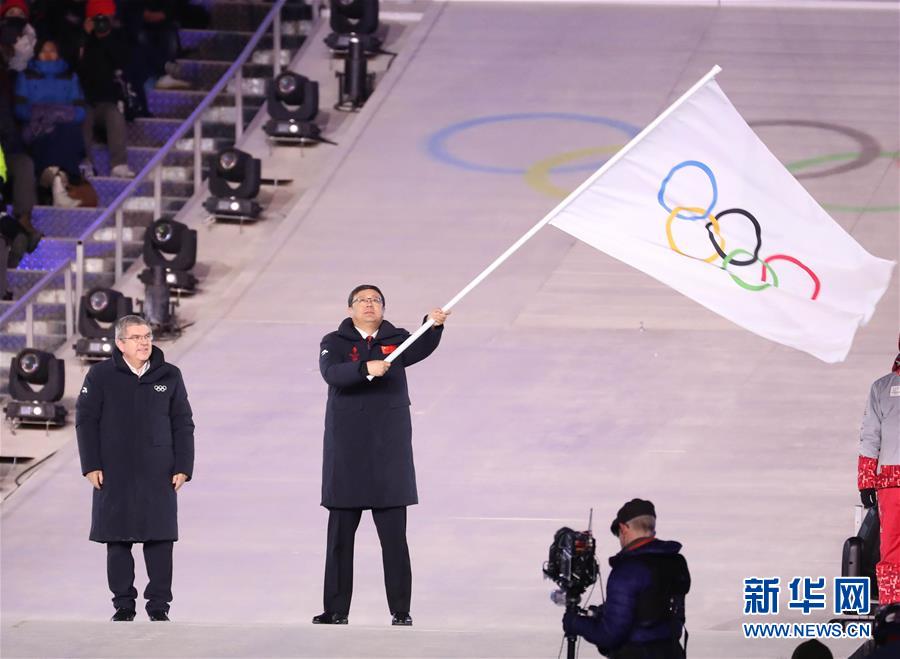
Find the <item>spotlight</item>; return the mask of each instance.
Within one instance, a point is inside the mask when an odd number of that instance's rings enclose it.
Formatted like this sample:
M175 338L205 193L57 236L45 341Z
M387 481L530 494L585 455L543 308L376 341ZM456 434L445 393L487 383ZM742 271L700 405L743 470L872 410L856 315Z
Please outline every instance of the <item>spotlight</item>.
M214 157L210 167L209 186L212 196L204 202L204 208L218 219L257 220L263 208L254 200L259 193L261 182L261 161L232 146L218 152Z
M28 424L50 426L59 426L65 423L67 412L66 408L57 402L63 397L65 385L65 363L50 353L26 347L11 360L9 378L9 393L12 399L5 408L5 417L15 425ZM34 385L40 386L35 390Z
M174 315L174 305L171 301L170 288L166 280L166 269L162 266L152 266L150 270L150 281L145 283L145 295L142 305L142 314L155 334L161 336L168 334L176 334L177 330Z
M318 83L294 72L283 72L267 84L267 111L271 118L264 126L264 131L271 137L281 140L308 143L320 141L321 129L313 121L318 113Z
M364 51L371 53L377 52L381 49L382 41L375 34L379 26L379 0L330 0L330 26L333 31L324 40L327 47L334 52L344 52L349 48L350 35L357 35L362 43Z
M143 251L143 258L147 267L138 277L146 285L153 281L152 267L160 266L165 269L165 280L172 290L180 294L192 294L196 291L197 279L190 271L196 263L197 249L197 231L189 228L184 224L171 219L161 218L154 221L147 229L144 236ZM171 255L170 259L165 255Z
M367 63L362 44L357 35L350 36L349 47L346 55L344 73L337 72L339 88L338 101L334 108L343 111L356 111L363 106L365 102L372 92L374 80L374 74L367 74Z
M114 335L114 323L119 318L133 313L133 301L118 291L108 288L93 288L81 298L78 314L78 330L81 335L74 346L77 357L88 360L104 360L112 355Z

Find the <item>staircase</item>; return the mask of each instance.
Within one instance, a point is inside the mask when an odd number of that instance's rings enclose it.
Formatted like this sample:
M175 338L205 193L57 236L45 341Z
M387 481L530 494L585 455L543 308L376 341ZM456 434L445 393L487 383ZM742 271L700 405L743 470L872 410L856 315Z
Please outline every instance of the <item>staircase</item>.
M152 118L141 118L128 125L128 165L139 173L207 94L236 59L270 9L271 1L215 0L209 6L211 20L209 29L180 31L184 59L179 60L179 77L192 83L191 91L153 90L147 97ZM34 208L33 224L47 235L34 253L26 255L16 270L9 270L9 284L16 301L46 275L68 259L74 259L77 239L99 216L103 208L73 209L39 206ZM181 139L165 159L162 171L162 215L174 216L193 194L194 146L192 138ZM37 296L34 307L34 348L53 352L66 341L64 277L60 276ZM141 256L144 229L155 219L152 177L148 177L124 206L123 272ZM234 141L235 101L233 80L203 116L201 148L204 173L209 156ZM272 77L273 48L271 35L266 35L242 70L243 118L245 127L264 103L266 81ZM115 275L115 227L110 225L95 232L91 241L85 243L85 292L96 286L113 286ZM287 3L282 12L281 61L286 65L301 46L308 31L311 12L302 0ZM24 310L0 329L0 394L7 391L10 359L27 345ZM112 203L130 181L109 176L109 159L105 145L95 145L92 157L99 174L93 181L101 208ZM0 316L7 312L15 302L0 302Z

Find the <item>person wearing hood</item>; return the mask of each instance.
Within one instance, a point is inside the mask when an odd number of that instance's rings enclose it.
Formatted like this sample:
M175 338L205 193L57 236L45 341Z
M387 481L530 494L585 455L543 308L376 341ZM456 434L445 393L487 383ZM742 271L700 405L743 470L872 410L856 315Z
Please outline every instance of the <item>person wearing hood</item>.
M127 164L127 136L126 119L120 106L124 107L124 100L128 90L124 71L128 68L129 52L127 37L115 21L116 6L112 0L87 0L84 28L86 37L78 69L86 101L86 118L82 125L87 159L81 168L91 176L95 170L91 154L95 130L101 127L105 136L109 154L110 176L120 178L134 178L135 173Z
M686 653L679 643L685 623L685 595L689 592L691 579L685 558L680 553L681 543L656 539L656 512L652 501L633 499L621 507L611 525L611 532L618 537L622 550L608 560L612 569L607 581L606 602L598 607L591 607L594 615L583 615L570 611L563 617L563 630L568 635L577 635L596 645L601 653L613 659L682 659Z
M5 0L0 7L0 46L9 48L8 68L17 72L24 71L33 55L37 39L36 33L29 21L30 15L29 6L25 0Z
M900 602L900 354L898 354L889 373L877 379L871 386L861 426L857 466L857 485L863 505L867 508L878 506L880 529L880 559L876 567L879 605L883 606Z
M355 287L348 297L348 317L320 342L319 369L328 387L325 417L321 505L329 510L324 588L324 612L312 618L314 624L347 624L352 593L354 538L363 510L371 510L381 544L386 592L393 625L410 626L411 570L406 534L406 507L418 503L412 448L410 407L405 369L428 357L438 347L448 313L436 308L427 315L435 324L391 363L384 360L411 335L384 319L385 297L377 286L366 284Z
M17 77L15 87L15 116L23 125L22 134L31 154L40 185L51 189L54 206L73 207L80 205L80 201L68 196L68 184L70 180L80 180L79 166L85 155L81 125L85 117L84 99L77 74L71 71L66 61L60 57L56 42L48 39L39 43L35 55L24 72Z
M136 614L132 544L141 542L149 581L144 593L150 621L167 621L172 592L173 543L178 540L177 507L178 490L192 477L194 458L194 422L183 379L178 368L166 362L162 350L152 345L152 329L141 316L127 315L115 323L115 347L112 358L90 367L76 402L76 431L82 472L93 487L92 519L89 539L107 545L107 575L114 608L113 621L132 621Z

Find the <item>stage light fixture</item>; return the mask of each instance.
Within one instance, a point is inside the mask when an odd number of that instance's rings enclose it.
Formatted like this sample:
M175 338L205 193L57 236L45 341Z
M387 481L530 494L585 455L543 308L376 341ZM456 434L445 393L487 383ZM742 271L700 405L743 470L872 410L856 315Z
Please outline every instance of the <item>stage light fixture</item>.
M204 206L216 219L252 220L257 220L263 208L254 200L259 193L261 182L261 161L247 153L233 147L229 147L220 151L214 156L210 166L209 187L212 196L204 202Z
M375 34L379 26L379 0L330 0L330 25L332 32L324 40L327 47L335 53L342 53L348 49L351 35L355 35L360 40L365 52L372 53L380 51L383 42Z
M76 356L86 360L104 360L112 355L115 321L119 318L133 313L133 300L118 291L108 288L93 288L81 298L78 314L78 331L81 336L74 345Z
M57 402L62 398L65 387L65 362L50 353L27 347L11 359L9 375L9 394L12 399L5 407L5 417L14 425L30 425L59 426L65 423L67 412L66 408Z
M171 299L170 287L166 277L166 268L162 266L153 266L150 270L149 282L145 282L145 293L141 308L142 314L155 335L163 336L177 333L174 311L174 304Z
M318 83L294 72L284 72L267 83L267 111L271 118L263 125L266 134L277 140L301 143L315 143L321 141L321 128L312 121L317 117L319 101Z
M165 270L165 278L171 289L177 293L189 295L196 292L197 278L189 271L196 265L198 235L196 230L191 229L184 224L171 219L161 218L154 221L145 232L143 246L143 258L147 268L139 274L139 279L146 285L153 281L152 267L162 266Z
M371 94L374 84L374 74L367 73L367 62L361 41L355 35L350 38L349 48L346 54L344 72L337 72L339 90L337 103L334 108L341 111L356 111L360 109Z

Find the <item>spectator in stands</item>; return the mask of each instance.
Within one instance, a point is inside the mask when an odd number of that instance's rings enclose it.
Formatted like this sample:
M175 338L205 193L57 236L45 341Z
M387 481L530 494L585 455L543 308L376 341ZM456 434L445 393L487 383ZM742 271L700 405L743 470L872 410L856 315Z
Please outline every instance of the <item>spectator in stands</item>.
M137 36L137 48L146 63L148 81L155 81L155 88L165 90L186 89L190 87L189 83L176 77L178 71L176 61L181 49L176 18L177 3L173 0L126 0L122 6L127 32Z
M7 301L12 299L11 293L8 289L7 268L7 262L9 251L9 245L5 236L2 232L2 226L0 226L0 301ZM2 195L2 185L5 183L7 175L6 164L3 150L0 146L0 224L6 211L6 205Z
M85 116L84 103L78 77L59 56L56 43L50 39L39 43L36 56L16 81L15 115L23 124L23 136L30 149L40 185L51 190L54 206L75 207L81 202L71 198L67 191L69 180L80 180L79 165L85 156L84 143L81 126Z
M37 39L35 29L28 23L29 15L29 8L25 0L5 0L0 7L0 43L5 48L9 48L8 68L18 72L24 71L33 54Z
M92 176L94 169L90 153L95 129L100 127L104 130L109 151L110 176L131 179L135 175L127 163L126 126L125 117L118 104L128 92L124 78L124 72L129 56L126 37L121 29L113 23L115 7L111 0L88 0L84 28L87 36L79 67L79 72L86 102L86 116L83 125L84 141L88 160L82 172Z
M85 0L34 0L31 4L31 16L39 41L48 39L53 40L57 47L60 57L68 62L72 68L77 64L85 36L82 28L85 18L85 12L86 4Z
M7 55L12 55L12 49L0 49L0 147L5 155L8 172L5 177L5 186L0 186L0 193L7 199L11 199L13 207L13 216L6 215L1 223L0 230L7 234L7 247L14 246L14 256L9 261L9 265L15 267L26 251L34 251L43 235L31 224L31 214L36 201L36 183L33 161L27 152L13 114L13 88L12 75L16 72L7 68Z

